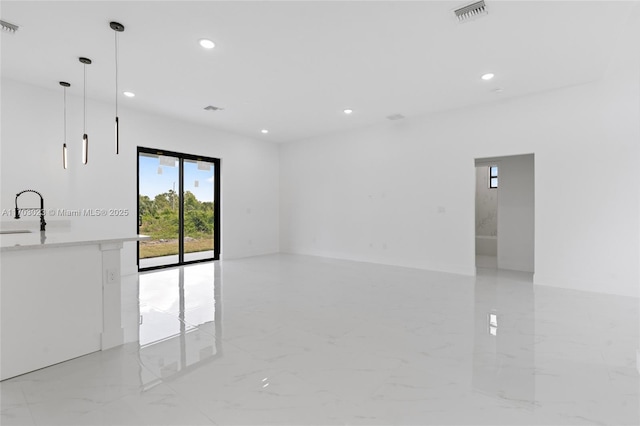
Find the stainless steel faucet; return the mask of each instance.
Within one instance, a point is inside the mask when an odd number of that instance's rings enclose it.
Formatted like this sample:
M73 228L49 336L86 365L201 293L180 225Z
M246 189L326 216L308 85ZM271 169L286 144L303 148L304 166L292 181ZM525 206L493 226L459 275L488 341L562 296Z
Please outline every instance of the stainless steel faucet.
M15 219L20 219L20 210L18 207L18 197L24 193L31 192L37 194L40 198L40 209L34 208L28 208L23 210L40 210L40 231L45 231L46 223L44 217L45 214L43 197L39 192L34 190L29 189L20 192L16 194L15 203Z

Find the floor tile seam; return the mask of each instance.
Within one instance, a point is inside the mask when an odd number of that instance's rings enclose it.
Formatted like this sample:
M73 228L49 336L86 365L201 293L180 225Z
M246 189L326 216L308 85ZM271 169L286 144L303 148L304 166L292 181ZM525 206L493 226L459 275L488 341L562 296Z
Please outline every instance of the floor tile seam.
M33 412L32 413L31 405L28 400L23 388L22 383L20 383L20 392L22 396L24 402L23 406L24 405L28 412L32 422L35 425L37 425Z

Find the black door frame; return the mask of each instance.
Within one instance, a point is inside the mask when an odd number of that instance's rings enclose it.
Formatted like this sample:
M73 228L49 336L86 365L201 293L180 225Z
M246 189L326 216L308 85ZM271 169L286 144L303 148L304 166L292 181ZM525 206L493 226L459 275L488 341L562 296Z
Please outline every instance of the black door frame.
M177 263L141 268L139 255L140 251L140 242L137 243L137 257L136 262L138 266L138 271L146 271L191 264L219 260L220 256L220 177L220 159L215 158L144 147L138 146L136 155L137 175L136 184L137 182L137 234L140 234L140 207L139 203L140 177L140 166L139 159L141 153L156 155L164 155L177 158L179 163L179 186L178 190L179 202L179 209L178 213L179 219L179 229L178 242L179 250ZM184 262L184 196L183 192L184 188L184 160L203 161L214 164L214 253L213 258L202 259L189 261Z

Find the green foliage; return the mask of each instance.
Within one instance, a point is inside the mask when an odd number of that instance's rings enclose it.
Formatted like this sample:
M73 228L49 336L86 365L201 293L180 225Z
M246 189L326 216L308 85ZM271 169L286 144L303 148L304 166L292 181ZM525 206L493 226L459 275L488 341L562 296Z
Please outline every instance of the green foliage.
M178 238L179 221L178 217L179 197L175 191L170 190L165 193L156 195L153 200L143 195L139 196L139 210L142 224L140 228L141 233L148 235L155 239L173 239ZM192 192L188 191L184 195L184 219L185 237L196 238L211 238L213 234L214 218L214 202L200 202Z

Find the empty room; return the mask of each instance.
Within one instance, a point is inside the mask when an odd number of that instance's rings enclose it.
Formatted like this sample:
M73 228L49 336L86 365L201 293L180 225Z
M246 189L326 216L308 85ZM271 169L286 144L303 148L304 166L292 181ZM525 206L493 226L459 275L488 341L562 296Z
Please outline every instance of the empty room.
M4 1L0 5L1 36L0 91L0 425L639 425L640 414L640 1Z

